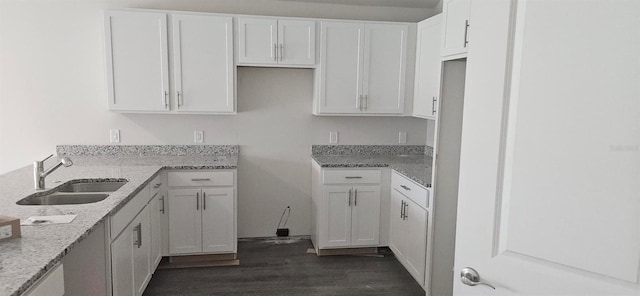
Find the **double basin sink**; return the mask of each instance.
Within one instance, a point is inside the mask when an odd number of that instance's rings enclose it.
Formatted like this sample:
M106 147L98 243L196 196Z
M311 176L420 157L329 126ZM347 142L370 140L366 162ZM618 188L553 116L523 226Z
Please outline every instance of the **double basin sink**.
M54 188L51 192L45 193L38 192L28 196L15 203L19 205L55 205L78 204L84 204L98 202L107 198L109 194L117 190L128 182L126 179L81 179L79 180L72 180L58 187Z

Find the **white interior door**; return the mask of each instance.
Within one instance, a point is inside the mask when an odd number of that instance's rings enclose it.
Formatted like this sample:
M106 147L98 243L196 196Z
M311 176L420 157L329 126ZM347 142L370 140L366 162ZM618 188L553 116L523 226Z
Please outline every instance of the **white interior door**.
M173 33L174 95L176 99L176 110L180 112L205 112L230 113L234 111L233 44L232 18L215 16L172 14L171 16Z
M640 295L640 83L640 1L518 1L516 9L510 10L511 1L473 1L471 10L474 22L472 39L473 47L469 52L462 142L456 247L454 295ZM459 278L460 270L468 265L480 272L480 279L495 286L495 291L488 286L464 286ZM515 16L513 56L507 60L508 28L510 16Z

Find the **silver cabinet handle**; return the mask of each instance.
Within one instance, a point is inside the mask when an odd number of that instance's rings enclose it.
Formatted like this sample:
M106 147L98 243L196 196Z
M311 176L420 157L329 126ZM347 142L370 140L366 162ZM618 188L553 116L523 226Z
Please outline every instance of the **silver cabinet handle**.
M277 45L278 44L274 43L274 48L273 55L274 61L277 61L278 60L277 51Z
M203 192L203 210L206 210L206 192Z
M199 193L196 193L196 210L199 210Z
M161 207L160 211L163 215L165 212L164 196L163 195L160 199L162 202L162 209Z
M178 108L183 105L183 96L179 90L177 92L176 90L177 98L177 106Z
M406 220L408 217L407 213L408 207L408 202L405 202L404 205L404 219L402 220Z
M136 241L134 242L134 246L138 246L136 247L139 248L142 246L142 242L141 223L137 223L139 224L135 226L133 230L136 232Z
M355 189L354 196L354 206L357 206L357 195L358 191L359 190Z
M412 190L408 187L404 185L400 185L400 187L408 191L410 191Z
M488 283L484 282L483 283L480 279L479 273L474 269L470 267L466 267L461 270L461 275L460 273L462 283L469 286L484 285L489 287L495 290L496 288L492 285Z
M465 20L465 24L464 39L464 43L463 47L466 48L468 44L468 35L469 21L467 20Z
M363 104L363 107L364 111L367 111L368 107L368 94L366 94L362 97L364 98Z
M345 179L362 179L362 177L360 176L345 176Z
M211 179L209 178L192 178L191 181L211 181Z
M401 201L400 218L404 220L404 201Z
M356 105L357 108L361 111L362 111L362 102L363 96L361 95L359 95L358 98Z
M142 232L141 223L139 223L138 226L139 231L138 232L138 240L139 244L138 247L139 249L142 245L143 244L142 239Z
M137 224L133 229L134 232L136 233L135 240L133 243L134 246L138 246L139 234L138 236L139 229Z
M436 99L435 95L432 99L432 115L435 115L436 111L435 104L436 106Z
M164 102L162 102L166 109L167 107L168 109L168 91L164 90L162 96L162 101Z
M280 61L283 61L284 54L283 49L283 44L280 44L279 47L280 51L279 58L280 56Z
M348 204L349 208L351 206L352 190L353 189L349 189L348 194Z

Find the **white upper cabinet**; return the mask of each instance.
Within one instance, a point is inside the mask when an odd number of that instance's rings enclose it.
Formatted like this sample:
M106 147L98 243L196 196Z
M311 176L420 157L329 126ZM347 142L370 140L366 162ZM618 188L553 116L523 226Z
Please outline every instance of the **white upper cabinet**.
M441 53L444 60L456 59L466 57L468 41L470 14L470 0L445 0L443 7L443 17L444 15L443 29L442 48Z
M250 18L238 17L238 65L267 65L272 66L276 65L289 66L315 66L315 21L293 20L287 20L268 18Z
M176 111L181 112L209 112L230 113L234 112L234 76L233 53L233 39L232 18L202 15L173 14L170 16L172 28L174 94Z
M325 22L321 23L320 65L318 70L316 101L314 105L314 115L401 115L404 111L405 81L408 25L400 24L378 24L347 22Z
M440 94L441 70L441 35L442 37L441 15L437 15L418 23L417 29L417 41L414 100L413 116L423 118L435 120L437 113L437 104Z
M233 23L231 17L201 14L173 14L139 11L105 11L105 37L109 99L109 110L135 113L182 112L224 114L235 114L235 106L233 50ZM168 61L172 61L171 71L169 71ZM169 84L171 76L171 90ZM168 40L172 41L170 47Z
M133 11L105 11L105 50L107 66L108 92L108 106L110 110L138 112L164 112L169 111L168 99L169 83L167 38L167 19L165 13L161 13Z
M361 112L360 103L361 104L363 61L364 26L359 23L323 22L321 26L320 55L320 65L318 70L320 74L318 101L317 113L322 114L357 113Z

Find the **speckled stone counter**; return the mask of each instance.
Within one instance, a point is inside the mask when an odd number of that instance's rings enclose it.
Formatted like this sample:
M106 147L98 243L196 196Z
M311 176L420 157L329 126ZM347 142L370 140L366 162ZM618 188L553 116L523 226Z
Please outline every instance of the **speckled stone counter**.
M102 201L94 203L74 205L25 206L15 204L19 200L34 193L33 168L29 166L4 174L0 176L0 214L19 218L24 220L31 216L77 214L75 220L68 224L61 224L30 226L22 226L22 238L0 242L0 296L19 295L25 291L43 275L54 266L77 244L90 234L93 229L132 198L163 169L237 169L237 146L234 154L217 156L213 155L202 156L194 155L172 156L173 155L142 156L126 155L70 156L74 163L72 167L61 167L46 177L46 188L51 189L73 179L98 178L125 178L129 182ZM46 169L58 160L51 159L44 164Z
M359 145L355 146L341 145L314 145L312 148L312 159L318 163L321 167L346 168L381 167L388 167L426 187L431 187L432 166L431 147L426 149L422 146L369 145ZM337 155L334 153L341 153Z

